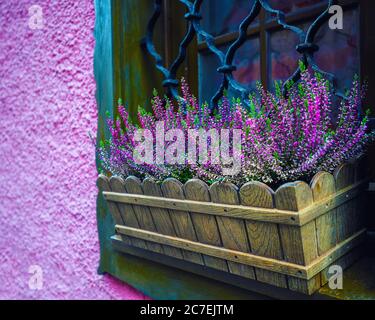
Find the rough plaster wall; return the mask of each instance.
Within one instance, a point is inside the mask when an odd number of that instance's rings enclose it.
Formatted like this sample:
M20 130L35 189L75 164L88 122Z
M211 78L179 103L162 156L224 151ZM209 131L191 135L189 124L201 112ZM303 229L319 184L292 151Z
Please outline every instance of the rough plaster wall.
M95 18L93 0L76 1L72 0L57 1L49 0L6 0L0 2L0 128L1 135L0 150L0 298L97 299L137 299L145 297L130 287L108 276L96 275L99 257L96 220L96 172L94 158L94 149L88 137L88 132L95 134L97 119L95 97L95 85L93 73L93 51L94 45L93 30ZM28 8L35 3L43 8L44 28L40 30L33 30L28 27ZM28 284L30 275L27 268L32 265L39 265L43 270L44 281L42 290L30 290Z

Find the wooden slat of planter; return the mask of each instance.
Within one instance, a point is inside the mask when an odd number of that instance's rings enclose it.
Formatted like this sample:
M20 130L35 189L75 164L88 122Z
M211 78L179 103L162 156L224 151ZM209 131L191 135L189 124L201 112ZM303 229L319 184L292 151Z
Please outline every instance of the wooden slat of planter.
M191 213L192 222L193 222L197 237L199 242L216 246L220 247L222 246L222 242L220 238L220 235L215 216L198 213ZM208 186L202 181L198 179L192 179L185 183L184 188L184 192L186 199L191 200L207 202L211 201ZM203 256L204 260L206 266L210 267L224 271L228 271L228 265L226 260L221 259L210 256Z
M318 256L317 249L315 226L315 220L301 227L289 226L280 225L280 232L285 259L289 261L303 265L307 265ZM298 182L284 184L275 192L275 203L277 208L281 209L298 211L303 209L312 205L313 201L313 196L310 187L304 182Z
M354 167L351 163L346 163L341 165L335 170L334 175L336 183L336 187L337 191L341 190L345 188L354 184L355 182L355 174Z
M337 208L337 242L340 242L344 240L355 232L357 222L356 211L356 205L354 200L349 202L342 205ZM355 183L355 175L354 166L349 163L345 163L340 166L335 170L334 175L336 183L336 190L339 191L343 189L347 188L351 186Z
M327 212L316 219L317 238L318 252L318 256L323 254L335 246L337 237L336 230L336 209ZM334 177L330 173L324 172L320 172L315 175L311 182L311 187L313 195L314 202L322 201L330 197L335 194L336 190Z
M228 249L249 253L251 250L248 241L244 220L218 216L217 219L223 246ZM234 184L225 182L215 182L210 188L210 194L212 202L235 205L239 204L238 188ZM251 279L255 279L255 272L253 267L237 263L232 261L228 261L229 269L231 273L246 277Z
M115 223L116 224L124 224L124 220L121 214L119 207L116 203L111 202L107 202L109 209ZM101 174L98 177L97 181L97 185L98 187L100 192L107 191L111 191L110 183L108 178L105 175ZM132 243L131 239L125 236L122 236L122 240L127 244L129 245ZM146 248L145 243L143 240L135 239L135 243L143 244L142 248Z
M361 194L368 183L368 178L353 185L349 185L341 190L336 190L335 194L321 201L316 202L312 205L304 209L299 212L299 225L303 225L319 217L329 211L336 209L342 205L348 203ZM103 194L106 196L106 193Z
M190 213L185 211L175 210L170 210L170 216L176 232L176 235L181 238L193 241L197 241L197 238L191 218ZM185 198L183 191L181 182L173 178L168 179L164 180L161 187L164 197L177 199L184 200ZM200 264L204 264L201 254L196 253L187 251L183 251L183 255L186 260L196 263Z
M309 264L318 257L315 221L311 221L303 226L294 226L280 225L280 236L285 260L291 262L303 265ZM313 201L313 197L311 189L305 182L298 182L288 183L283 185L275 192L275 204L278 209L287 210L299 211L312 205ZM310 294L315 291L320 287L320 277L318 275L307 281L292 277L288 277L288 281L289 289Z
M162 235L144 230L127 227L119 225L115 225L116 231L120 234L155 242L162 244L166 244L189 251L197 253L197 252L227 260L238 265L242 265L251 268L250 265L251 265L273 271L292 275L303 279L307 278L307 267L291 263L270 258L262 257L248 253L214 246L184 239Z
M253 254L279 260L283 260L283 256L278 229L277 225L273 223L252 221L245 221L251 248ZM240 192L241 205L247 206L269 208L274 208L274 194L273 190L263 183L257 182L249 182L241 187ZM262 269L255 268L255 271L257 280L263 282L286 288L287 286L287 280L285 275Z
M168 209L153 207L155 208L149 208L154 221L157 231L162 234L172 236L176 236L176 232L175 232L171 218ZM142 183L143 190L145 195L156 196L161 197L163 196L160 184L149 178L146 178ZM163 246L165 254L176 258L183 259L182 252L180 249L168 246Z
M121 203L117 203L117 205L123 221L123 224L131 227L138 228L139 224L132 207L131 205ZM124 193L126 192L123 179L120 177L112 176L109 181L110 187L112 191L120 193ZM136 239L132 239L132 244L136 246L141 248L146 249L147 247L146 243L142 240Z
M284 274L301 281L313 278L320 276L320 272L330 265L335 261L339 259L363 242L366 234L364 229L333 248L322 256L316 259L308 266L304 266L284 261L263 257L248 253L228 249L179 238L164 235L140 229L137 229L120 225L115 225L116 230L119 234L167 245L172 246L193 252L201 253L235 262L240 262L241 264L254 266L263 269Z
M111 191L109 180L105 175L101 174L98 177L97 181L97 185L99 189L100 192ZM116 203L112 203L108 202L109 209L111 210L111 213L114 220L116 224L123 224L123 220L120 213Z
M366 229L363 229L353 234L351 237L350 237L338 244L334 247L321 256L320 256L307 266L307 278L311 278L315 275L319 275L320 272L325 270L328 267L351 251L355 248L359 248L361 244L365 241L366 237Z
M133 209L134 213L137 218L140 228L150 231L157 231L151 215L150 210L148 207L136 205L133 205ZM134 194L143 195L143 190L141 185L141 181L137 178L133 176L129 176L124 182L125 189L127 193ZM163 253L163 249L159 244L151 243L147 243L149 250L160 253Z
M339 191L335 194L325 200L316 202L312 205L298 212L285 210L255 208L238 205L229 205L214 203L209 203L196 201L175 199L173 200L152 196L125 194L103 191L104 198L108 201L132 204L176 210L186 211L209 214L210 215L227 217L257 221L268 222L272 222L282 224L302 226L308 223L329 211L335 209L345 203L350 201L361 193L368 183L368 178L353 185L347 187Z
M157 197L126 194L120 194L109 192L103 192L104 196L107 201L119 202L153 207L157 207L174 210L194 212L226 217L241 219L246 219L258 221L280 223L294 225L299 225L299 221L300 215L295 212L283 210L245 207L240 205L231 205L216 203L208 203L190 200L172 199L174 200Z

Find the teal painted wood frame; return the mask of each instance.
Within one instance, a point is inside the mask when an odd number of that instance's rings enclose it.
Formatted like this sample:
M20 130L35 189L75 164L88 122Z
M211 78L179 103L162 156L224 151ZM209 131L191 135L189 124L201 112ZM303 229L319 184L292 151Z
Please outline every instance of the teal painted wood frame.
M96 96L98 112L98 116L97 143L104 138L109 137L109 132L105 124L106 111L113 115L113 66L112 29L111 0L94 0L96 16L94 34L95 38L94 65L94 73L96 81ZM111 246L107 240L108 236L112 231L111 225L112 221L105 203L102 197L98 195L97 200L97 217L98 231L100 246L100 260L98 272L103 274L106 270L110 270L109 266L113 264L115 257L112 253ZM96 166L100 171L100 162L96 154Z

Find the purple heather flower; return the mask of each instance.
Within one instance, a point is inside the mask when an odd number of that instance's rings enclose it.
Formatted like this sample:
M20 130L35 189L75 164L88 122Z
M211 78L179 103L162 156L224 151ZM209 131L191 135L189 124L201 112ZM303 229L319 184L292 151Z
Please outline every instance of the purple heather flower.
M207 105L200 105L197 99L191 94L185 79L181 80L182 97L175 106L168 98L161 98L155 93L151 101L153 114L147 113L140 109L137 115L138 126L133 123L125 107L119 105L118 110L120 117L115 120L107 119L111 138L98 147L103 168L112 173L125 176L130 174L153 177L158 180L188 170L191 175L209 182L225 178L229 181L239 184L252 180L256 180L272 184L311 177L319 170L332 171L341 163L351 157L356 157L362 154L366 143L373 136L367 133L366 119L362 119L360 110L364 89L356 79L347 98L340 103L336 123L333 116L334 112L333 96L327 80L306 70L302 72L301 81L293 86L287 98L264 90L261 84L257 86L258 98L254 95L250 97L250 109L243 107L242 102L235 100L231 102L224 96L218 106L217 114L211 113ZM133 151L136 146L134 134L138 128L151 130L155 140L156 121L164 121L164 130L181 129L185 134L185 146L188 145L188 130L200 128L207 130L214 129L242 129L241 160L243 169L236 176L222 177L222 166L212 162L181 165L155 164L134 164ZM209 149L212 142L209 139L207 144Z

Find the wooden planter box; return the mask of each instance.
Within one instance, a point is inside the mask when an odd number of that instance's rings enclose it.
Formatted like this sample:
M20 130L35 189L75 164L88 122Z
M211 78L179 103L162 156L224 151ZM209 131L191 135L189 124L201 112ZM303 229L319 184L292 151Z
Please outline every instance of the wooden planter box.
M243 277L306 294L312 294L328 281L328 267L334 264L338 264L345 268L356 259L359 246L364 239L365 233L364 213L362 197L366 186L366 165L346 163L340 166L333 175L325 172L318 173L309 184L298 181L282 185L275 192L265 184L251 181L240 188L230 183L215 183L209 187L202 180L193 179L184 184L175 179L167 179L161 183L157 183L150 179L141 180L131 176L124 180L118 177L98 176L98 186L107 201L115 223L116 234L112 237L112 241L154 252L208 267Z

